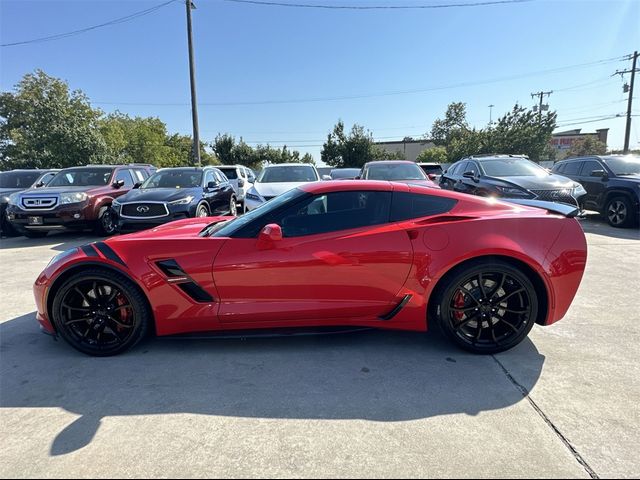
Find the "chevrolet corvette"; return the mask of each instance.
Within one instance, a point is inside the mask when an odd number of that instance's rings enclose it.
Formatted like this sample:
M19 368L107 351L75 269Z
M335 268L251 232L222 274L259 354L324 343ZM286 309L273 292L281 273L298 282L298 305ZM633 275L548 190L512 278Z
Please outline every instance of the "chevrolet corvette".
M423 332L436 324L456 345L473 352L488 354L510 349L525 339L535 323L548 326L563 318L569 308L583 276L587 256L586 241L573 206L520 199L517 204L403 183L356 180L309 183L290 190L241 217L211 217L179 220L147 231L111 238L68 250L54 257L34 283L38 322L44 332L60 337L82 353L99 356L115 355L131 348L146 336L240 334L244 331L275 332L344 327L391 329Z

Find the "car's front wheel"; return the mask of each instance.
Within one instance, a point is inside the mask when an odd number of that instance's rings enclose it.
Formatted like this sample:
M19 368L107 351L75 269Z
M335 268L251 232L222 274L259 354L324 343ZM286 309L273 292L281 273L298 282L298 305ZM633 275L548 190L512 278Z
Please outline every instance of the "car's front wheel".
M104 207L100 214L95 228L95 232L99 235L108 236L112 235L116 233L116 223L112 212L110 207Z
M74 348L86 354L97 356L109 356L121 353L129 349L139 342L148 332L151 321L151 315L143 294L131 280L119 273L101 269L90 269L73 275L64 282L55 294L51 312L53 323L58 334Z
M205 203L199 205L196 211L196 217L200 218L209 216L209 211Z
M229 214L234 217L237 216L237 198L233 194L230 199L229 210Z
M445 334L459 346L474 353L489 354L501 352L512 348L524 340L532 328L538 313L538 298L533 284L522 271L503 261L495 260L468 264L448 277L436 301L437 317L441 328Z
M625 196L616 196L609 200L605 208L605 216L610 226L622 228L633 226L633 225L637 219L637 214L631 201Z

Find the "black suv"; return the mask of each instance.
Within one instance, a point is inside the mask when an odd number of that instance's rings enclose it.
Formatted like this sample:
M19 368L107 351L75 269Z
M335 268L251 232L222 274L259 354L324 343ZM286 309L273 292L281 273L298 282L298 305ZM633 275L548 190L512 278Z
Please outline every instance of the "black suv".
M204 217L214 215L228 215L235 216L237 212L237 198L233 187L226 176L218 168L208 167L179 167L159 170L141 184L137 184L132 190L112 203L113 214L119 231L131 231L154 227L175 220L194 217Z
M441 188L482 196L537 200L563 203L578 206L581 198L586 193L580 184L563 176L552 174L547 170L522 155L482 155L465 158L451 165L440 178L440 184Z
M581 201L583 208L597 211L604 215L609 224L615 227L631 227L638 224L640 220L640 156L634 155L611 155L609 156L593 156L573 158L557 162L553 168L553 173L558 173L577 181L583 185L587 193Z

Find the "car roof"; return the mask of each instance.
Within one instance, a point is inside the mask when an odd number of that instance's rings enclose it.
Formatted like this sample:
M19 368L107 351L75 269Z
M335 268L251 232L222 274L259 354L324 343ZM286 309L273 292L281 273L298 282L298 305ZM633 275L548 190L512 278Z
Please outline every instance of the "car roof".
M463 158L457 161L470 160L475 160L481 162L485 160L508 159L513 158L529 159L527 155L498 154L488 154L486 155L474 155Z
M368 162L364 165L366 166L376 164L416 164L415 162L407 160L377 160L375 161Z
M265 169L277 167L298 166L296 167L302 166L306 166L314 168L316 168L315 166L309 163L282 163L280 164L271 164L264 167L264 169Z

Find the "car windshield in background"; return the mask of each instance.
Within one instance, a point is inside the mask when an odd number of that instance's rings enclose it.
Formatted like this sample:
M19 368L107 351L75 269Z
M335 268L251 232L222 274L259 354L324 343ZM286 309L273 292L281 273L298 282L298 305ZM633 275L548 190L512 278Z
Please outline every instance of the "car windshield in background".
M313 182L319 180L314 168L310 166L279 166L275 167L270 167L263 169L256 182L263 183L278 183L301 182Z
M96 168L83 168L81 169L72 169L59 172L51 181L47 186L50 187L73 186L102 186L107 185L114 169Z
M4 172L0 173L0 188L15 189L26 189L33 185L34 182L38 179L42 172L35 172Z
M295 188L283 194L276 197L270 201L263 204L257 208L231 220L212 225L204 229L200 234L201 236L228 237L247 225L254 220L263 216L266 218L269 214L284 204L298 197L305 195L302 190Z
M627 156L613 157L605 157L606 163L613 172L617 175L636 175L640 174L640 156L632 155L625 155Z
M163 188L192 188L200 186L202 178L202 172L193 170L168 170L166 171L159 171L150 177L141 185L140 189Z
M443 173L443 170L441 166L437 165L438 166L421 166L422 169L425 173L430 174L434 174L439 175Z
M523 176L536 176L541 177L548 176L549 172L540 166L529 160L521 158L506 158L502 159L482 160L481 163L486 175L498 177Z
M238 178L237 170L234 168L219 168L219 170L223 172L229 180L233 180Z
M360 169L336 169L332 170L330 176L334 179L348 179L357 177L360 173Z
M388 181L399 180L425 180L426 177L422 169L415 164L403 163L396 164L373 164L368 166L367 173L367 180L384 180Z

